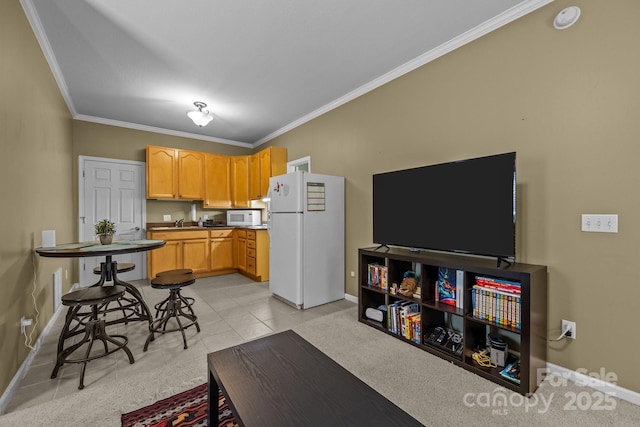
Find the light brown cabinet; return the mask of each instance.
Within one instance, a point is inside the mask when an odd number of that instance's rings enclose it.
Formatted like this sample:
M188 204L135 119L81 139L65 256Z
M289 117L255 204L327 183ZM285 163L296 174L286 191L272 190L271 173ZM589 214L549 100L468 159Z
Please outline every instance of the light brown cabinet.
M178 198L190 200L202 200L204 197L204 153L182 150L178 150Z
M251 200L256 200L267 196L270 177L286 173L287 149L280 147L270 147L250 156L230 156L155 146L146 146L147 199L166 199L203 200L203 208L247 208L251 206Z
M207 153L205 155L205 180L204 184L205 190L205 196L203 202L203 208L231 208L231 187L230 183L231 173L231 159L229 156Z
M147 146L146 157L147 199L169 199L202 200L204 196L204 153L190 151L164 147Z
M247 242L246 238L247 232L243 229L238 229L234 231L235 253L235 260L234 258L236 268L242 272L246 272L247 246Z
M147 199L172 199L177 197L178 193L178 167L177 150L172 148L146 146L146 165Z
M249 197L251 200L260 199L268 195L269 179L274 176L280 175L286 173L287 153L286 148L278 147L269 147L251 156L250 193Z
M165 246L156 250L148 252L148 278L154 278L158 272L176 269L191 268L198 277L203 277L229 273L237 271L257 281L269 281L269 237L267 231L242 228L196 229L191 230L151 231L147 233L147 238L156 240L166 240Z
M233 229L225 229L221 230L210 231L210 237L211 251L210 249L211 267L211 271L229 270L234 268L233 239Z
M231 204L233 208L246 208L250 207L249 192L249 180L250 156L233 156L231 159Z
M148 233L148 238L156 240L166 240L165 246L159 249L148 252L148 277L153 278L158 272L175 269L190 268L197 274L202 273L207 273L210 269L210 255L209 232L204 230L200 231L194 231L162 232L152 232Z
M192 269L194 273L204 273L210 271L210 245L207 232L204 232L204 235L199 238L184 240L183 239L182 246L183 266L180 268Z
M148 260L148 276L150 279L155 277L158 272L182 268L182 261L181 242L177 240L166 240L166 244L161 248L147 252ZM161 237L157 237L151 234L150 239L158 239Z
M269 238L267 230L246 230L246 274L256 280L261 281L265 281L269 280Z

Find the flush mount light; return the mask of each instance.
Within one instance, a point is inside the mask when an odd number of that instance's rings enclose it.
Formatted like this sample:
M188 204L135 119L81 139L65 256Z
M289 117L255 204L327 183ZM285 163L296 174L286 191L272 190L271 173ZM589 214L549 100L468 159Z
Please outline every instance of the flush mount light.
M581 12L580 8L576 6L571 6L564 9L557 14L553 22L554 28L561 30L569 27L573 25L579 19Z
M197 126L202 127L206 126L213 118L212 114L207 110L203 110L208 104L201 102L193 102L197 110L188 112L187 115Z

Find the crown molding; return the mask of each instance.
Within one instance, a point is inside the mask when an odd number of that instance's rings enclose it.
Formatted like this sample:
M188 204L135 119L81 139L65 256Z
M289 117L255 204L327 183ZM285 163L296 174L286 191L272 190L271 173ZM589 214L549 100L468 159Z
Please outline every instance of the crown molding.
M224 144L248 148L253 148L252 144L221 138L211 137L203 135L185 132L139 124L91 116L79 114L72 117L76 120L84 121L132 129L156 133L201 140Z
M267 135L254 143L252 146L256 147L273 139L289 131L363 95L393 80L418 68L503 26L552 2L554 0L530 0L521 3L489 20L412 60L369 82L316 110Z
M55 80L72 116L75 116L77 113L73 105L69 91L52 49L32 0L19 0L22 6L28 21L42 50L46 60L51 70Z

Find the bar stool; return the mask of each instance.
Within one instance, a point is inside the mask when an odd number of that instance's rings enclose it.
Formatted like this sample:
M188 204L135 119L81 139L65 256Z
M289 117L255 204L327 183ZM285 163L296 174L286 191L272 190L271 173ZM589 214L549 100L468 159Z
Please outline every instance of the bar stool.
M186 337L184 330L195 325L197 332L201 331L195 314L191 306L180 293L181 289L194 283L196 279L192 273L182 273L172 273L160 274L151 280L151 286L155 289L168 289L170 293L168 298L164 301L165 305L159 309L163 316L153 321L150 327L150 333L145 343L143 351L147 352L149 342L155 339L154 336L155 332L163 334L170 332L180 331L184 342L184 350L188 348ZM177 327L171 329L167 329L167 323L173 318L177 323ZM181 318L187 319L187 323L182 323ZM183 310L183 305L188 311L188 313Z
M114 286L105 286L91 287L68 293L62 297L62 304L69 307L67 312L65 324L61 332L58 343L56 364L50 378L56 378L60 367L66 363L83 363L78 389L83 389L86 366L89 361L104 357L121 349L127 354L130 364L134 364L134 358L127 346L128 340L125 335L109 335L105 329L105 321L99 317L99 307L123 297L126 289L118 284ZM84 331L84 337L78 342L64 349L65 340ZM91 314L88 320L79 321L78 316L80 309L90 305ZM100 340L105 350L92 355L91 351L95 340ZM74 353L86 344L88 346L83 356L79 355L73 357ZM69 329L73 319L79 322L73 329ZM108 343L114 344L113 348L109 349ZM84 329L79 328L84 325Z
M176 269L172 270L164 271L156 273L156 277L160 277L169 275L184 274L192 274L194 270L190 269ZM155 304L154 309L156 310L155 317L158 318L161 312L164 312L165 308L170 297L169 295L165 300ZM190 297L183 297L180 295L182 301L185 305L190 306L195 302L194 298Z

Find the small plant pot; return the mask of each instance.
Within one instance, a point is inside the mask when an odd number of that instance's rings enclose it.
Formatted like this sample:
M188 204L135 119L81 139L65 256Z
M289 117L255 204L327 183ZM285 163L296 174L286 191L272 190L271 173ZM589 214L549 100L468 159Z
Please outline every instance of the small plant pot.
M111 235L100 235L100 241L102 245L107 245L111 244L113 239L113 235L109 234Z

